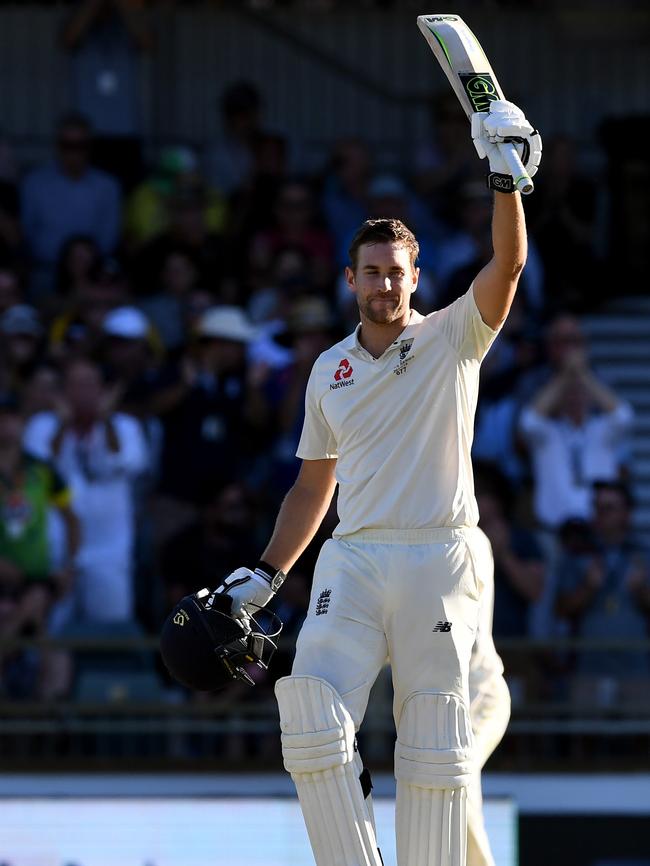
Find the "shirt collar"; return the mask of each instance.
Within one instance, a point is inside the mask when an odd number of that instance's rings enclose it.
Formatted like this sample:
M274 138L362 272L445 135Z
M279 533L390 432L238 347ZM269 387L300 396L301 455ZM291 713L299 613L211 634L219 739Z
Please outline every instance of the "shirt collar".
M415 310L411 308L409 322L401 333L386 351L389 351L391 347L396 346L412 338L419 324L424 320L424 316ZM355 329L342 343L342 348L346 351L355 351L359 353L367 354L367 350L362 346L359 340L359 335L361 327L361 321Z

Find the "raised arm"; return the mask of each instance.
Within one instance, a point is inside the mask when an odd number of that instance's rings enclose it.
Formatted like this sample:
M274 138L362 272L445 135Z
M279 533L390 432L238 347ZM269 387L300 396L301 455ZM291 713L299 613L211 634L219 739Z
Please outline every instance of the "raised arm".
M496 330L501 325L507 316L514 297L520 275L526 262L527 250L527 240L524 211L519 193L508 194L495 192L492 225L493 257L474 279L474 295L477 306L485 323Z

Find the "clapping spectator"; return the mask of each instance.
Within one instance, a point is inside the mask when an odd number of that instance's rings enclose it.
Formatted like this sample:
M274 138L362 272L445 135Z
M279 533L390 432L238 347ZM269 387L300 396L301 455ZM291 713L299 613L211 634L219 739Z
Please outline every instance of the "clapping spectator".
M650 550L634 537L632 529L633 500L626 485L618 481L598 481L593 486L594 514L586 544L579 550L565 550L559 564L556 607L558 615L570 621L574 635L583 638L647 640L650 611ZM646 694L650 664L647 651L615 651L605 649L598 651L583 650L578 653L576 664L577 676L573 691L575 700L610 704L627 699L639 699Z
M56 264L64 243L72 236L84 233L91 236L103 254L111 254L115 249L119 240L121 196L119 186L115 179L106 173L90 166L91 131L87 120L81 115L69 114L60 121L57 131L57 157L54 162L35 169L26 177L21 190L22 223L29 252L32 261L31 290L33 300L39 300L53 293Z
M78 579L63 616L83 621L124 622L133 618L132 555L135 529L133 517L133 481L148 467L148 454L141 427L135 419L113 411L118 394L106 388L100 368L89 360L78 359L70 362L65 369L62 400L58 413L46 412L33 416L25 431L25 447L38 456L52 461L73 492L74 506L82 527L82 542L77 558Z
M544 528L555 530L568 518L590 518L592 505L591 484L598 479L615 480L621 473L621 450L630 431L634 416L632 408L596 377L583 350L579 348L564 355L562 367L536 395L522 413L519 428L530 455L534 487L534 513L539 524Z

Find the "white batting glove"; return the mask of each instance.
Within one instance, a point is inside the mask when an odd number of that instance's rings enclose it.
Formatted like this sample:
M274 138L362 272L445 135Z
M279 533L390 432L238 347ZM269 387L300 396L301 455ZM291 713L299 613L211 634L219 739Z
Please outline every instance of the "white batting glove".
M286 576L282 571L275 571L265 563L260 563L254 571L244 567L239 568L234 571L214 590L215 594L227 594L232 600L231 614L238 619L247 620L249 615L254 615L258 609L267 605L283 582Z
M542 157L542 144L541 137L528 121L522 111L513 103L503 100L491 101L489 112L476 112L471 117L471 132L474 145L480 158L488 158L490 169L488 184L491 188L503 190L503 185L498 182L499 178L512 177L509 167L501 155L497 144L507 142L513 143L530 178L537 172ZM491 183L496 177L497 183Z

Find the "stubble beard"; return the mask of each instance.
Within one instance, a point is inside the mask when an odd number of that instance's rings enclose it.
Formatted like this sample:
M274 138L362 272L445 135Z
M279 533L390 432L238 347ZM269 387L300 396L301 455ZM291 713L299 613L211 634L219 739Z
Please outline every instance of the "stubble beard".
M373 307L372 300L357 303L362 317L374 324L381 325L391 324L400 318L404 311L404 304L400 299L395 306L387 306Z

